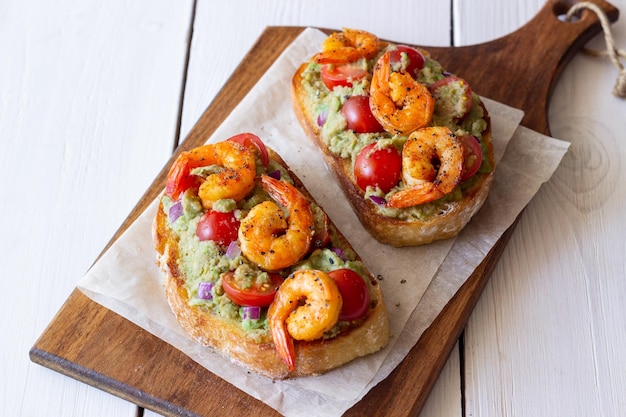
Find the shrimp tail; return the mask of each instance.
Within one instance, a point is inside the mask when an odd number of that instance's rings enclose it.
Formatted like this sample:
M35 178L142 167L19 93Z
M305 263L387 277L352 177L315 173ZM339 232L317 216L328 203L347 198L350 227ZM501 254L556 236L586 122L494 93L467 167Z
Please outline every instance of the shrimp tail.
M387 202L387 207L398 208L404 208L427 203L434 201L444 196L444 194L437 188L435 183L431 182L425 182L422 184L413 186L398 192L390 196Z
M267 175L262 175L260 179L261 187L276 201L281 205L286 207L297 201L308 206L308 202L305 196L296 188L288 183L276 179Z
M283 182L267 175L262 175L260 179L261 185L264 190L275 200L279 202L283 206L287 206L289 202L289 198L298 191L291 187L290 187Z
M277 321L271 328L271 332L277 353L285 364L287 365L290 372L295 370L295 349L293 339L288 333L286 323L283 321Z

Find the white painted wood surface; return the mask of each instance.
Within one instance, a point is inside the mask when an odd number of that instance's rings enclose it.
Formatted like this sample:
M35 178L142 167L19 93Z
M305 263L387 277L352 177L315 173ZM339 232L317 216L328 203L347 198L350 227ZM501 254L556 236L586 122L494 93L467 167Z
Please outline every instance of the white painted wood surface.
M0 414L15 416L134 416L138 409L132 404L34 364L28 361L28 351L168 158L178 135L177 124L183 139L266 25L350 26L366 29L386 38L426 45L460 45L484 42L509 33L530 19L544 2L537 0L431 2L406 0L390 2L272 0L182 1L151 0L94 2L63 0L54 2L6 0L0 4L0 139L4 147L0 154L1 202L0 265L6 276L0 301L0 375ZM568 67L556 89L549 114L554 136L574 143L560 168L528 207L466 329L462 370L458 347L454 351L421 416L463 416L461 381L465 383L465 416L613 416L626 414L626 360L620 351L626 340L626 265L626 229L622 221L626 197L626 141L619 125L626 115L626 102L610 95L617 70L608 62L578 55ZM619 46L626 48L626 17L612 26ZM187 42L193 34L187 69ZM626 0L612 2L626 11ZM454 40L448 27L454 20ZM602 47L601 37L591 43Z
M626 136L621 126L626 115L626 100L611 95L618 71L609 61L578 54L566 68L554 92L549 111L549 119L553 136L573 143L552 179L545 184L522 215L520 222L469 322L465 334L466 416L618 416L626 414L626 361L622 348L626 343L626 224L623 219L626 202L626 184L624 172L626 157ZM611 28L618 46L626 50L626 22L623 15ZM605 49L603 37L598 35L588 46L594 49ZM625 12L626 1L613 1L614 6Z
M11 0L0 2L0 175L2 186L0 246L3 289L0 296L0 365L0 416L134 416L138 412L135 405L29 362L28 351L70 294L77 281L93 262L169 157L174 144L192 2L166 0L89 2L62 0L52 2Z

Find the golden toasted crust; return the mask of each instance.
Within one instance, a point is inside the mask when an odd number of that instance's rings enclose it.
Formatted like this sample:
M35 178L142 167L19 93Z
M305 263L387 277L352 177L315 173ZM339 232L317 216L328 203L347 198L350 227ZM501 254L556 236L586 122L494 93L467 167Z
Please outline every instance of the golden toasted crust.
M303 84L303 73L309 64L304 63L300 66L292 78L291 91L292 104L297 118L308 136L320 149L326 162L362 224L374 238L383 243L398 247L422 245L437 240L452 237L458 234L480 208L486 199L493 180L493 170L487 174L480 174L470 192L466 192L461 200L451 204L449 210L426 221L414 220L401 220L380 215L376 210L376 206L370 199L364 198L364 192L356 183L351 162L332 153L324 143L321 137L321 131L312 108L307 102L308 96ZM488 126L481 139L487 147L491 166L495 166L491 136L490 124L486 109L483 107Z
M178 321L193 339L202 345L213 348L222 355L256 373L275 379L279 379L320 374L349 362L357 358L378 351L388 343L389 335L389 327L386 309L380 286L374 277L370 274L371 290L371 307L366 317L354 323L339 335L331 339L306 342L295 341L296 369L291 373L276 352L271 337L259 341L251 338L242 327L204 308L189 305L189 297L184 285L185 277L178 267L178 243L175 235L168 226L167 215L160 203L152 229L159 267L166 273L165 294L168 302ZM290 173L297 187L310 198L309 194L291 171ZM272 159L281 160L275 153L270 152ZM343 236L339 235L340 239L348 245Z

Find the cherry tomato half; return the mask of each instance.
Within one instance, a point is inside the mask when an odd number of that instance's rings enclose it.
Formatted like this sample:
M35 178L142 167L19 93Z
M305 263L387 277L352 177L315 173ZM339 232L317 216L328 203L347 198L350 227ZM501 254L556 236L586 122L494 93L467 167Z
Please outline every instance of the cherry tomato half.
M227 296L235 303L242 306L246 306L265 307L270 305L274 299L276 291L284 280L279 274L274 273L270 273L269 276L271 283L260 285L256 285L243 289L239 287L234 279L234 272L232 271L222 275L222 286Z
M364 147L358 155L355 161L354 173L356 181L359 187L364 190L369 186L378 186L385 194L396 186L401 177L402 163L401 153L392 147L378 149L376 142Z
M329 272L328 275L336 282L343 300L343 305L339 316L339 320L346 321L356 320L362 317L368 312L370 303L370 297L369 290L366 283L362 277L354 271L350 269L345 268Z
M472 91L469 84L464 80L454 75L450 75L437 81L428 87L435 101L435 114L442 116L448 116L458 120L464 118L469 112L472 106Z
M265 145L261 139L257 136L251 133L244 133L233 136L227 140L229 140L240 144L244 146L249 148L254 147L258 150L262 162L265 167L267 167L269 163L269 156L268 151Z
M367 76L368 74L367 70L347 64L343 65L322 65L321 70L321 77L323 82L329 90L333 90L337 86L349 87L352 86L352 81L358 80Z
M405 45L398 45L396 50L391 51L390 56L390 62L392 66L395 64L402 62L402 53L406 53L408 60L406 70L411 76L415 78L418 72L424 67L425 61L423 54L416 49Z
M373 114L370 108L370 101L368 96L351 96L346 100L341 109L341 113L347 119L347 128L357 133L369 133L382 132L384 130Z
M481 166L483 157L481 147L477 138L472 135L464 135L466 136L459 137L464 145L464 164L461 177L461 181L465 181L475 175Z
M196 235L201 241L210 240L215 241L219 246L228 246L232 241L236 241L238 236L238 231L240 223L235 217L233 212L221 212L213 210L208 210L201 218L197 226Z

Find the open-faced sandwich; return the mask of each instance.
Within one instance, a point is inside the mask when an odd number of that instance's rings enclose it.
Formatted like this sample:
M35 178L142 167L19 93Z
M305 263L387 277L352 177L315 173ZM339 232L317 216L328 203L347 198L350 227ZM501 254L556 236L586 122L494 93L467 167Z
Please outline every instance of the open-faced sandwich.
M376 240L396 246L408 246L424 244L457 235L482 205L493 181L494 163L489 116L480 98L462 78L449 73L423 49L381 41L375 35L359 30L345 29L329 36L322 44L321 51L299 67L292 80L291 92L294 110L307 135L318 145L360 221Z
M166 274L165 295L180 324L197 342L210 347L252 371L275 379L320 374L383 348L389 340L389 325L381 288L351 247L281 158L253 134L245 133L218 143L205 145L180 154L170 170L153 227L153 236L159 264Z

